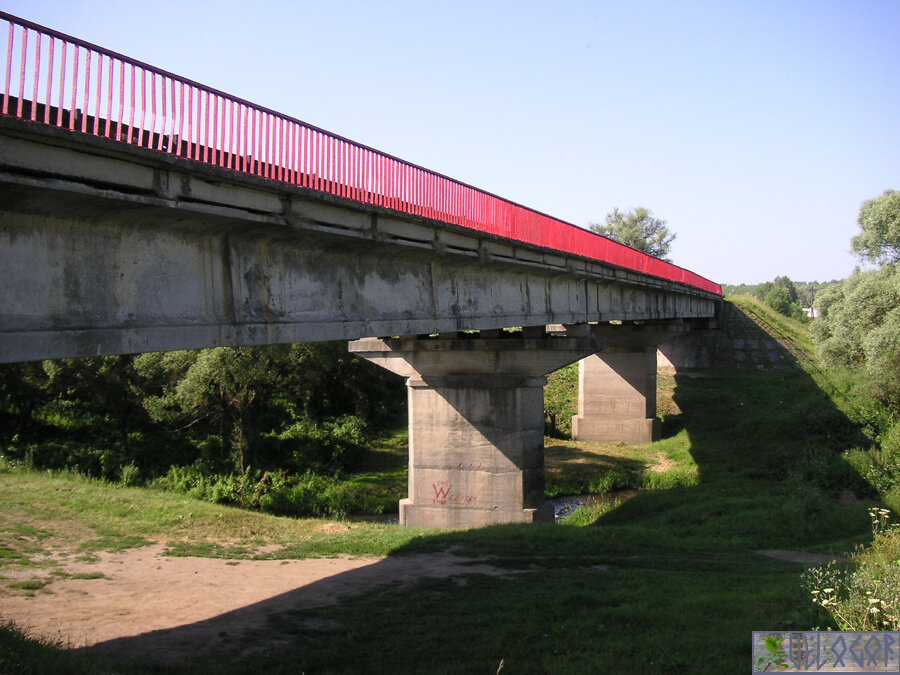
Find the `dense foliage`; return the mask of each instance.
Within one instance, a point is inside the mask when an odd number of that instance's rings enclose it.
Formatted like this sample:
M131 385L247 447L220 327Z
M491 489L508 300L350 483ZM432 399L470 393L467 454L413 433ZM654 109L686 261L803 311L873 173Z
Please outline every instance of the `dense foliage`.
M869 262L884 265L893 265L900 262L900 192L893 190L887 190L879 197L868 200L862 204L857 221L861 231L851 242L852 249Z
M900 413L900 263L900 193L889 189L881 196L863 203L857 220L862 232L852 239L852 248L869 261L882 264L880 269L857 272L820 295L818 303L821 318L813 324L811 334L826 365L852 369L861 376L874 397L890 406L895 413Z
M819 300L820 318L811 326L811 334L825 363L832 366L860 368L871 380L876 397L900 407L900 267L887 266L879 270L855 272L852 276L823 293Z
M12 364L0 367L0 457L37 468L74 469L86 475L135 484L154 481L163 486L194 491L205 485L212 500L260 506L260 495L279 493L277 511L292 511L282 493L297 496L296 511L313 513L320 508L305 508L301 486L315 482L314 476L336 476L352 467L371 431L396 423L404 411L405 393L401 379L348 353L343 342L256 347L225 348Z

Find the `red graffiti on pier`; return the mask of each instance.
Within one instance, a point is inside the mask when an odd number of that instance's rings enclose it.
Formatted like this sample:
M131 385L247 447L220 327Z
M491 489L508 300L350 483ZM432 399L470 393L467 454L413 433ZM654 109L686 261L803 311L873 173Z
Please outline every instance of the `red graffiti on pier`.
M449 481L436 481L432 486L434 493L433 504L442 505L473 506L477 501L477 497L472 495L460 495L452 492L452 486Z

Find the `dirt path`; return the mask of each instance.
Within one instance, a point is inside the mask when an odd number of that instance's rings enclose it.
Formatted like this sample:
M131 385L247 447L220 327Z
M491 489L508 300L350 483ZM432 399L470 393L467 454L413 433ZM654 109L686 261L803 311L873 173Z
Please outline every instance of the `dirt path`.
M99 563L64 562L62 569L69 574L103 574L102 578L87 579L69 578L56 580L30 597L23 593L0 595L0 615L39 634L59 638L75 647L89 647L98 656L116 661L121 658L177 663L213 651L231 651L240 656L266 647L265 640L240 641L236 637L265 627L266 618L274 613L324 606L382 584L399 584L423 577L449 577L467 574L507 574L484 560L473 560L445 553L386 558L329 558L300 560L232 561L219 559L164 556L161 544L114 553L101 553Z

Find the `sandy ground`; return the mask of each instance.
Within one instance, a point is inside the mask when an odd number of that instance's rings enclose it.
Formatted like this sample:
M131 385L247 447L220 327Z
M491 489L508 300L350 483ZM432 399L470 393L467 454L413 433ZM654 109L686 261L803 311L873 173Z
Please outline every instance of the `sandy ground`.
M105 660L133 659L176 663L211 652L232 652L238 657L273 645L264 639L241 640L239 636L266 631L267 617L277 613L324 606L382 584L400 584L423 577L451 577L470 574L505 574L484 560L474 560L445 553L386 558L331 558L300 560L242 561L162 555L163 546L159 544L120 552L99 554L100 562L82 563L65 561L60 568L69 573L103 574L103 579L57 579L29 598L24 591L0 595L0 616L41 635L62 639L73 647L84 647ZM319 626L311 619L310 628L330 628L335 626Z

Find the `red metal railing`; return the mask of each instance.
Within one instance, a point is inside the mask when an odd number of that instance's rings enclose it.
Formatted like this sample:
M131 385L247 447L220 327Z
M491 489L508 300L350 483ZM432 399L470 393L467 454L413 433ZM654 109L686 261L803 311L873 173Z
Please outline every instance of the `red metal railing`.
M720 294L722 287L698 275L565 222L236 97L0 11L0 36L3 22L8 25L5 69L3 73L2 114L30 121L134 144L182 157L432 219L510 239L588 258Z

